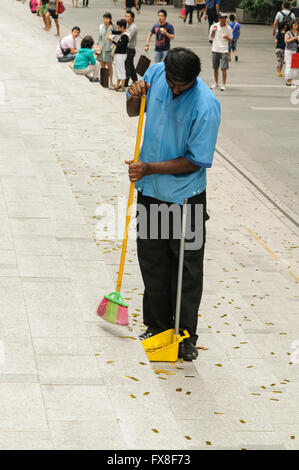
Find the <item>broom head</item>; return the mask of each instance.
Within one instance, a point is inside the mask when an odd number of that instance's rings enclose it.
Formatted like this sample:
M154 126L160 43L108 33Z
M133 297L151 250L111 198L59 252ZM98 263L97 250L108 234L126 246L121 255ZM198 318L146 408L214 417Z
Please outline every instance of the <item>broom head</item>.
M112 323L124 326L126 326L129 324L128 313L128 305L123 298L119 292L113 292L103 298L97 310L97 315L101 317L106 321Z

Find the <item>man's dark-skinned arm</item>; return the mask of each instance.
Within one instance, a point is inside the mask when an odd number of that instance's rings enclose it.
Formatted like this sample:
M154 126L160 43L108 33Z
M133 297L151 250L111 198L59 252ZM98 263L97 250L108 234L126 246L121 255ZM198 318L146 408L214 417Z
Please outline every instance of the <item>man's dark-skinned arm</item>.
M138 161L135 164L133 160L124 162L129 166L128 174L129 172L129 178L131 182L135 182L141 179L145 176L153 174L179 174L191 172L195 171L200 170L200 167L189 162L186 157L178 157L178 158L166 161L146 163Z
M129 178L131 182L135 182L141 179L145 176L153 174L180 174L189 172L198 171L200 167L189 162L186 157L180 156L180 157L170 160L159 162L144 163L139 161L135 163L133 160L124 162L129 166ZM131 96L127 99L127 112L130 117L138 116L140 108L141 96L146 94L147 89L151 86L143 81L138 81L131 85L128 90Z

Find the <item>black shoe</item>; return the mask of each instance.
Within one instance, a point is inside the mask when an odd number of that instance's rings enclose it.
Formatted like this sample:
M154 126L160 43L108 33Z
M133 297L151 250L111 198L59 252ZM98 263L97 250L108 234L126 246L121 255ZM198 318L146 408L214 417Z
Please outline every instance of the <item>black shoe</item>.
M235 56L235 61L238 61L238 56Z
M142 341L148 339L157 334L161 333L161 330L159 330L154 328L148 327L146 331L138 337Z
M191 361L197 359L198 355L198 351L195 345L191 342L190 338L186 338L186 339L182 341L179 345L179 352L178 356L179 358L183 358L184 361Z

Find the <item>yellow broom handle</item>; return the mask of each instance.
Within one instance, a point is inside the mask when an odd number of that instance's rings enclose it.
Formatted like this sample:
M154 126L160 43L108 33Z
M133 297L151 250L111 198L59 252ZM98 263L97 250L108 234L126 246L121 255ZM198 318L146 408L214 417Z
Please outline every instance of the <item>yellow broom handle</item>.
M130 188L127 208L126 217L126 221L125 230L122 248L120 265L117 283L116 291L120 292L123 274L126 252L128 235L128 231L131 215L133 198L134 194L134 188L135 184L131 182ZM134 162L137 162L139 157L139 153L141 138L143 123L145 108L146 99L146 95L143 95L141 101L137 134L134 158Z

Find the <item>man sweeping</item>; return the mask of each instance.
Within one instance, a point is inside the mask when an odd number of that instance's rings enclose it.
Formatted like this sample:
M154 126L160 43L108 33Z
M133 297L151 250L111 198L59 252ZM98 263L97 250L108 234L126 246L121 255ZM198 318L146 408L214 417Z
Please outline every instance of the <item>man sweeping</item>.
M137 206L138 219L137 250L139 263L145 287L143 302L143 317L147 330L139 338L144 340L173 327L176 298L178 264L180 240L176 227L181 225L181 213L184 200L188 199L189 241L187 237L184 259L180 328L188 331L191 336L180 343L179 357L189 362L197 358L198 352L196 348L198 311L203 289L203 265L205 241L205 222L209 218L206 211L206 168L211 168L220 119L220 106L218 100L198 76L201 69L200 58L190 50L183 48L174 48L169 51L164 62L152 65L147 71L142 80L134 83L128 89L127 110L128 116L138 116L142 94L147 94L146 111L146 122L143 143L138 162L127 161L130 181L134 182L138 191Z

